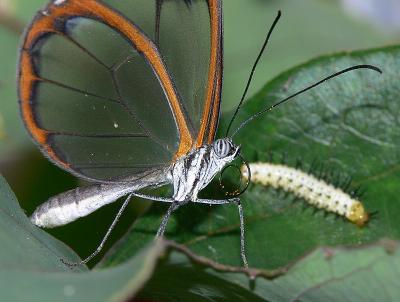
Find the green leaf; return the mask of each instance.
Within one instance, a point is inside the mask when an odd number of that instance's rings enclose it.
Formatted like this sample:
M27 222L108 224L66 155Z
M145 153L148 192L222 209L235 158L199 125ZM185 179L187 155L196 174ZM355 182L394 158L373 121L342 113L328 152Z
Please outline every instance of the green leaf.
M50 235L34 226L26 216L18 204L14 195L2 176L0 179L0 241L2 244L0 251L0 270L22 270L37 271L60 272L69 270L59 259L67 259L72 262L81 261L73 251L57 240L53 239ZM85 267L79 267L79 270L86 270Z
M267 270L284 268L319 246L359 245L374 242L383 238L399 239L400 224L398 218L400 211L399 188L400 175L398 163L399 159L400 132L398 125L400 90L398 86L398 71L400 67L400 46L372 50L338 54L319 58L285 72L272 81L259 93L246 104L235 124L268 106L332 73L356 64L372 64L383 69L383 75L370 70L358 70L342 76L300 96L296 100L286 104L254 121L239 134L235 141L241 144L245 158L249 161L268 161L272 151L276 162L285 153L288 166L294 166L298 158L302 159L304 172L315 162L324 164L311 172L317 174L319 170L340 172L342 179L349 176L353 178L352 188L359 186L367 192L360 198L369 212L377 212L366 227L360 228L337 216L318 211L301 201L295 203L293 195L256 185L252 185L242 198L245 212L247 253L250 266L258 269ZM171 219L166 232L167 238L175 240L195 253L225 265L240 266L238 213L235 205L215 206L187 205L178 210ZM144 245L152 240L167 206L155 203L151 210L137 221L129 232L103 261L102 266L114 265L124 261L133 255ZM328 274L326 267L314 265L314 276L303 275L298 287L304 290ZM355 262L354 267L362 266L366 263L354 255L359 252L370 260L375 252L362 248L347 258L347 253L343 254L343 263ZM207 191L207 197L220 197L218 184ZM355 282L364 283L369 279L363 274L354 274ZM224 134L230 115L223 120L220 134ZM390 284L391 273L383 271L382 275L388 277L381 283ZM295 277L293 269L284 277ZM369 287L365 287L365 297L369 297ZM383 260L383 267L391 265ZM312 266L314 256L308 259ZM283 286L280 295L286 295ZM333 280L329 285L335 288Z
M398 301L400 297L397 284L400 271L400 255L398 242L383 241L377 244L356 249L342 248L320 248L312 252L293 266L288 273L272 280L268 279L264 271L251 270L246 273L238 268L225 267L193 254L183 247L174 245L170 247L169 257L160 263L150 281L138 295L147 301L189 301L193 302L220 301L320 301L328 302L337 301L361 301L365 302L384 301Z
M161 241L144 248L124 264L108 269L90 271L84 266L78 266L72 269L64 264L61 259L71 262L80 261L79 257L66 246L32 224L22 211L5 180L1 176L0 181L0 289L2 301L85 301L125 301L141 289L152 274L159 258L164 254L165 244Z

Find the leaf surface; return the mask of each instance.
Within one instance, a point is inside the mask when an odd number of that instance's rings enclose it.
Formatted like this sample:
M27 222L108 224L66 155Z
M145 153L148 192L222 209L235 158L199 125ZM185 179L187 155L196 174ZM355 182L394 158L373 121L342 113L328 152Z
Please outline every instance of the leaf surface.
M334 172L340 176L335 185L341 186L349 176L353 179L349 190L359 187L366 191L360 198L369 213L376 212L364 228L359 228L343 218L321 211L316 211L313 207L295 199L294 195L253 184L242 197L246 223L246 248L250 266L270 273L297 263L287 274L275 280L263 289L261 296L272 301L288 301L297 295L307 297L304 301L321 301L320 295L325 295L327 301L343 301L332 296L335 291L339 291L351 301L352 295L362 297L361 301L373 301L384 294L393 298L392 278L397 274L395 258L386 257L383 248L366 248L365 245L386 238L398 240L400 228L398 217L400 213L399 186L399 156L400 134L398 125L400 90L398 86L398 71L400 67L400 47L389 47L322 57L294 68L280 75L264 87L261 92L247 102L237 119L236 126L247 117L330 74L350 66L360 64L372 64L384 70L382 75L370 70L357 70L335 79L303 95L254 121L234 139L241 144L245 158L250 162L269 161L272 152L273 162L280 162L283 156L287 165L294 166L299 158L302 163L302 170L316 175ZM188 205L179 209L171 219L166 232L167 238L177 241L194 253L211 259L223 265L240 266L238 213L235 205L215 206ZM155 204L151 210L137 221L126 236L114 248L104 260L102 266L113 265L125 261L145 244L153 239L167 205ZM343 252L341 248L331 250L341 264L337 266L322 249L311 254L304 260L307 264L303 271L297 259L321 246L351 246L355 249ZM206 191L207 197L221 198L217 183ZM228 119L225 115L220 134L224 135ZM286 282L293 283L293 292L289 291ZM162 287L161 283L153 283L155 288ZM360 284L360 289L350 284ZM373 286L380 279L380 285Z

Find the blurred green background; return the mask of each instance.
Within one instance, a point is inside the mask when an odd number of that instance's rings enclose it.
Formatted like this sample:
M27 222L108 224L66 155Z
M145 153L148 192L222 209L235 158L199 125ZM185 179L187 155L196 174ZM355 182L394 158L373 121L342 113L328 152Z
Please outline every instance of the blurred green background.
M268 30L278 10L282 10L283 16L274 34L267 53L258 68L249 96L262 87L267 81L288 68L320 55L339 51L369 48L399 43L400 39L400 24L395 20L400 20L400 6L394 1L358 0L224 0L225 32L225 63L222 110L226 112L232 109L241 96L250 69ZM29 138L20 119L15 85L18 50L23 28L47 1L43 0L0 0L0 172L5 176L12 187L26 212L30 214L36 206L54 194L73 188L78 185L78 180L68 174L53 166L43 158ZM83 257L92 252L105 233L117 209L118 203L100 210L89 217L53 231L52 234L66 242ZM141 204L133 203L114 233L110 244L122 234L133 220Z

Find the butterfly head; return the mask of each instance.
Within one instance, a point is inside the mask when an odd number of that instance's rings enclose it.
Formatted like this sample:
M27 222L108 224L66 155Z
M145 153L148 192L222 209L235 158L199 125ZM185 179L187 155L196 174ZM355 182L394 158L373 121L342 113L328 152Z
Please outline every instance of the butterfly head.
M230 138L222 138L224 139L219 139L215 141L212 145L213 152L220 160L228 163L229 162L233 161L240 153L240 146L235 145Z
M242 174L239 167L232 163L236 158L240 158L245 167L247 167L247 172L248 177L246 182L244 186L240 185L240 187L236 189L232 192L225 192L225 195L232 197L237 197L244 193L247 189L249 185L251 177L251 173L249 165L246 161L241 154L241 147L234 144L231 138L223 138L215 141L212 145L212 153L215 154L220 165L220 175L219 179L222 190L225 187L222 183L222 177L226 169L231 167L236 168L239 172L241 176L240 181L242 184Z

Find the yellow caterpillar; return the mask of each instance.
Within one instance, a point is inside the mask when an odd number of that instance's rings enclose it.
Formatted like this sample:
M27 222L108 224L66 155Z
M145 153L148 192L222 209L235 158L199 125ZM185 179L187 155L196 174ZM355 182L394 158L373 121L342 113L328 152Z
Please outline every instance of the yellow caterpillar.
M265 163L249 163L251 174L251 182L260 184L293 193L294 195L303 199L307 202L316 207L345 217L352 222L359 226L364 226L369 218L368 214L360 201L353 198L341 190L311 175L291 167L277 164ZM244 166L241 170L244 179L248 180L248 169Z

